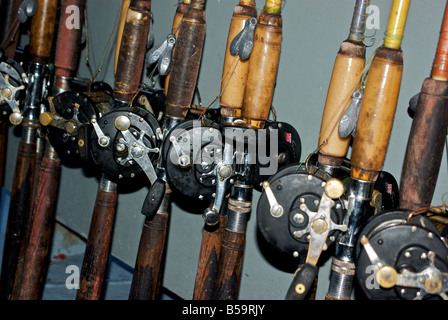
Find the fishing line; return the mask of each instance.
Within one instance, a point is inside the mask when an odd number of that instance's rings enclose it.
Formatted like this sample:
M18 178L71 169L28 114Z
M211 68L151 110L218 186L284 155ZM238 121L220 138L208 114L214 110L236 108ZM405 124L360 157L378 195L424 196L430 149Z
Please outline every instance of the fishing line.
M87 19L88 21L87 15L87 11L85 15L86 33L86 56L85 60L91 74L91 80L89 86L89 91L90 93L91 86L100 73L102 72L106 58L106 53L110 52L109 51L109 47L118 24L119 17L122 10L123 2L122 2L119 7L116 15L112 31L111 32L105 47L103 50L100 60L100 63L98 68L97 69L95 74L93 74L88 61L88 42Z

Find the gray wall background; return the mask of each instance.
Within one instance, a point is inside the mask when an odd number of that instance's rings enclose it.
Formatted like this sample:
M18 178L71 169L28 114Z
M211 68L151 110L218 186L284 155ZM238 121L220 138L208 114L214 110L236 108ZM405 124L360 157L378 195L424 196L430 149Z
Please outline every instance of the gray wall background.
M353 11L354 0L287 0L282 13L284 23L282 50L273 104L277 111L278 120L288 122L296 128L302 139L302 159L316 148L322 113L335 57L341 42L347 37ZM415 93L419 92L424 79L429 76L436 48L446 2L442 0L417 0L412 2L406 26L402 48L404 52L404 72L397 112L384 168L399 179L412 119L407 114L408 101ZM191 299L194 285L203 224L200 212L186 212L181 205L173 203L163 285L185 299ZM292 272L279 267L263 254L257 241L255 211L260 193L255 192L252 217L249 221L246 250L240 294L240 299L283 299L292 278ZM233 10L238 0L209 0L206 9L207 24L205 45L198 84L204 106L212 96L220 81L228 28ZM98 185L95 175L80 168L63 167L57 209L57 220L85 238L88 232ZM132 192L120 192L113 236L112 254L129 265L134 266L143 220L139 210L148 190L144 187ZM87 5L90 43L89 50L90 63L96 68L100 65L100 60L113 27L120 4L119 0L88 0ZM161 43L170 30L178 0L152 0L155 44ZM367 30L366 34L374 36L376 42L367 52L368 58L384 34L392 1L372 0L370 4L378 6L380 14L379 30ZM11 128L9 133L7 168L5 186L11 189L18 143L17 131ZM434 206L448 201L447 157L445 152L433 201ZM113 59L115 40L115 34L106 56L104 67L98 78L113 86ZM317 299L323 299L328 287L329 263L328 258L320 270ZM83 59L87 53L83 50L78 76L91 77ZM256 0L260 11L265 1ZM145 77L143 82L150 84L151 80ZM156 78L153 85L159 85Z

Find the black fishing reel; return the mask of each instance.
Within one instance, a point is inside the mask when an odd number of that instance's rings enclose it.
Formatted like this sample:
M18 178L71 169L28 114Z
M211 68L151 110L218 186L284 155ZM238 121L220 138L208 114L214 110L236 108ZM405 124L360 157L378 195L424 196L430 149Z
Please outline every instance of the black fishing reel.
M313 213L317 212L323 195L326 183L331 177L340 180L346 190L350 175L350 161L344 161L334 177L318 165L316 156L311 155L305 165L294 164L284 168L264 182L264 190L259 200L257 211L258 228L266 240L270 244L277 250L287 255L298 255L308 251L310 235L312 221L307 213L300 209L301 204L305 204L309 211ZM397 208L399 195L397 182L389 172L381 171L375 184L371 204L373 213ZM335 200L335 204L331 211L331 220L336 229L330 231L326 243L326 247L330 246L344 229L342 225L346 211L345 197Z
M85 161L89 160L88 151L89 138L91 128L90 119L99 117L108 112L113 101L110 96L100 92L90 93L83 93L72 91L67 91L59 94L57 96L48 98L49 106L49 110L40 114L39 120L42 125L47 128L48 138L52 146L56 151L63 162L76 167Z
M135 106L130 107L126 106L114 108L99 119L93 118L90 121L93 127L90 145L90 152L94 162L102 168L104 174L110 179L117 182L129 183L145 175L151 184L142 208L142 213L150 219L154 216L162 200L165 189L165 182L158 178L153 165L160 155L160 144L163 137L159 123L151 113L143 107Z
M174 127L168 134L164 141L162 148L163 160L167 175L175 188L182 194L190 198L203 200L207 200L211 199L218 180L216 169L217 164L223 153L224 145L221 128L217 123L211 123L205 126L198 119L185 121Z
M22 119L22 111L20 108L22 102L25 98L25 89L28 82L27 76L21 65L14 60L5 56L3 52L0 52L0 113L3 118L9 118L9 120L12 124L17 125L21 123Z
M175 127L169 134L164 143L163 150L166 172L173 185L181 194L194 199L209 200L213 199L213 203L204 213L204 219L206 223L212 225L218 223L221 208L230 187L237 180L249 180L255 189L261 191L262 187L262 182L276 172L279 168L298 160L301 150L301 145L299 136L293 127L285 123L273 122L268 125L266 130L256 130L237 127L223 127L213 122L205 125L197 120L188 120Z
M161 130L159 124L149 111L140 107L135 106L133 107L120 107L114 108L100 118L93 117L90 121L93 128L90 140L90 152L94 162L101 167L103 171L107 176L116 181L127 181L140 176L148 171L155 171L152 167L152 163L159 155L159 147Z
M337 238L341 231L345 231L346 227L342 225L345 212L344 202L340 199L335 199L333 207L319 208L323 198L327 181L331 178L327 173L315 166L301 166L294 164L282 169L263 184L264 189L259 200L257 208L257 219L258 229L268 243L278 251L288 256L298 257L308 251L313 227L318 227L328 234L323 250L327 249ZM325 215L324 221L319 219Z
M448 244L447 239L442 237L432 221L424 215L413 216L407 211L391 211L374 216L361 232L357 249L357 268L356 272L359 286L367 298L377 300L393 300L448 299Z

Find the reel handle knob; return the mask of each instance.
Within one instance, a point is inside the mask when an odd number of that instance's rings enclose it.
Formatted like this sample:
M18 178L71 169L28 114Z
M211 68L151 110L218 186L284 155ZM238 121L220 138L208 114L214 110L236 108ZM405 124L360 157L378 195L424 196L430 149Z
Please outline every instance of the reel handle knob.
M145 216L150 219L155 216L160 205L163 199L163 194L164 196L166 185L165 187L165 182L161 179L156 179L151 186L146 197L145 198L141 212Z
M315 265L308 263L304 263L296 270L293 281L290 286L288 290L286 295L285 300L304 300L307 296L314 284L314 281L317 275L317 268Z

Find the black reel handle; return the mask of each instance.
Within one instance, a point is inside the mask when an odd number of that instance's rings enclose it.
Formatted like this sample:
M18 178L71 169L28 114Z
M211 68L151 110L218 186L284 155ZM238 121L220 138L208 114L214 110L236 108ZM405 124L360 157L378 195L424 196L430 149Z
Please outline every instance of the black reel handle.
M161 179L157 179L151 186L145 199L142 208L141 213L147 217L147 218L152 219L155 215L162 201L165 191L166 185L165 187L165 182Z
M307 296L314 284L314 281L317 275L317 268L315 265L308 263L304 263L296 270L293 281L290 286L288 290L286 295L285 300L304 300Z

